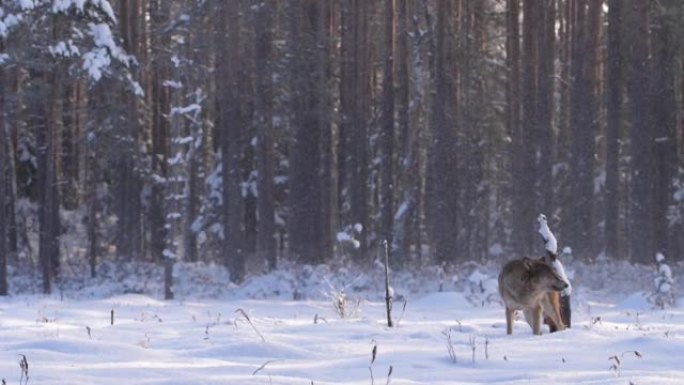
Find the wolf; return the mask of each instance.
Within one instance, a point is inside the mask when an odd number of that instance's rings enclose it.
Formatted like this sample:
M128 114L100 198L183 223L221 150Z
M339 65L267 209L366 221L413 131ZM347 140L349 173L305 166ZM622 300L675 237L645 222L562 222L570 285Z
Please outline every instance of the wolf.
M498 278L498 289L504 303L506 314L507 334L512 334L513 318L515 311L522 310L527 321L535 335L541 335L542 314L552 319L559 330L564 330L564 325L560 317L558 303L553 301L553 297L546 294L563 291L569 285L544 261L526 258L509 261L504 265Z

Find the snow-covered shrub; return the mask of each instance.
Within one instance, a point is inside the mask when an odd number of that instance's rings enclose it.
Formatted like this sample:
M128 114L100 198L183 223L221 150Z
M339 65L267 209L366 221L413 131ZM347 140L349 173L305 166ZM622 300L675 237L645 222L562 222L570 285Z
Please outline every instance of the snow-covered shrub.
M354 298L348 297L347 292L356 292L361 281L367 281L368 277L360 273L354 277L348 269L341 268L332 275L327 274L322 280L328 287L321 290L322 294L331 301L333 308L341 318L357 317L361 301L359 297ZM369 285L361 283L361 286L366 287Z
M360 248L361 244L359 240L361 234L363 230L363 226L359 223L358 224L345 226L343 230L338 232L336 235L336 239L338 243L340 251L342 255L344 260L350 259L353 254L356 250Z
M661 253L657 253L655 258L656 264L656 269L654 281L654 291L651 298L654 305L662 309L666 306L670 306L674 305L673 279L671 270L669 266L665 261L665 256Z
M497 275L491 276L489 274L483 273L478 269L476 269L467 277L467 300L476 306L484 306L493 302L499 301L498 286Z

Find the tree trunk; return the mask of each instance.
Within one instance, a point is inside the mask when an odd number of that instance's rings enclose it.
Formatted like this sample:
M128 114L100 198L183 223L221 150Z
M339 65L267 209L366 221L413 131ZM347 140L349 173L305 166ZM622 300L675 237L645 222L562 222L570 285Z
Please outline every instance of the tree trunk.
M91 278L95 278L98 258L100 254L99 241L99 225L98 221L99 201L97 190L98 183L97 176L99 171L97 165L97 161L93 152L89 156L89 167L86 168L87 175L86 180L88 192L86 192L88 201L87 229L88 241L88 258L90 265Z
M341 4L341 59L340 100L340 151L338 164L341 182L340 188L342 225L346 227L360 225L361 232L356 235L360 247L353 254L355 262L367 262L368 256L367 234L369 230L368 221L368 119L367 109L370 93L367 88L370 83L369 76L367 49L368 41L367 31L368 17L367 11L369 7L368 2L348 0L343 0Z
M681 1L677 0L665 0L656 5L656 16L652 24L655 29L652 34L652 64L650 68L651 78L653 83L651 100L654 132L654 214L655 249L648 257L653 258L656 251L663 252L667 255L674 256L676 237L682 237L682 233L676 233L669 223L668 215L672 200L675 178L677 174L679 161L677 151L677 103L675 89L675 74L677 70L678 40L678 25L682 22L677 16L683 15ZM680 26L679 37L682 30Z
M143 235L141 193L143 188L140 175L137 171L139 152L138 148L140 134L142 129L139 121L139 101L127 91L122 91L120 98L125 110L125 123L121 129L121 133L118 144L121 149L115 162L115 193L116 199L115 212L118 217L116 235L117 254L128 260L136 260L142 256ZM139 41L145 41L142 35L141 26L144 13L143 8L139 0L122 0L120 4L121 26L124 47L128 53L134 55L141 63L144 57ZM139 74L134 73L134 77Z
M571 99L571 82L572 78L571 67L574 27L572 15L574 1L558 0L558 20L560 77L558 91L559 95L558 116L557 122L558 128L555 140L554 155L558 168L553 181L559 208L562 215L558 228L560 235L563 239L565 244L570 245L570 236L573 225L572 211L570 207L573 193L572 188L572 179L570 175L570 164L572 155L570 139L571 132L570 127L570 118L572 106Z
M381 225L380 236L382 240L387 242L392 251L391 255L394 255L393 229L394 199L394 123L394 39L394 29L395 19L394 0L385 0L385 47L383 77L382 125L380 134L381 142L380 154L381 158L380 175L380 219Z
M258 261L266 261L269 270L277 269L277 261L274 218L275 210L273 177L274 173L273 144L273 115L271 106L273 102L272 67L272 7L276 5L269 1L259 8L255 22L255 60L257 88L256 93L255 108L257 127L257 160L258 178L257 182L258 198L258 221L256 249Z
M623 66L622 26L622 0L609 0L608 26L607 61L604 74L606 81L606 160L605 167L606 173L605 208L605 227L604 231L605 243L605 252L607 257L616 257L620 255L619 232L620 183L619 170L620 148L622 117L623 81L622 71Z
M319 50L318 57L321 68L323 80L319 83L316 91L320 96L320 107L319 118L321 122L321 171L320 175L321 181L321 211L320 215L321 225L320 253L325 261L332 257L334 252L334 236L337 232L338 222L334 217L338 214L337 189L338 179L336 173L338 169L336 163L334 146L336 141L334 129L334 112L332 107L334 103L334 94L329 91L336 78L334 72L336 55L336 42L337 19L336 0L322 2L320 26L317 38Z
M188 157L188 170L187 193L185 204L185 211L187 216L185 219L183 231L183 240L184 260L188 262L198 262L198 253L197 234L194 227L199 211L201 192L200 184L202 183L199 176L200 170L202 152L198 141L204 142L202 135L202 127L194 123L189 123L189 133L192 138L192 142L189 146Z
M394 218L395 222L393 227L394 239L392 248L397 250L395 264L402 267L411 259L411 225L415 219L416 207L419 191L415 190L416 181L419 177L419 171L418 167L419 153L413 149L418 140L417 129L411 130L409 112L409 80L408 21L409 13L407 0L397 0L397 10L398 8L396 57L397 69L397 126L399 138L398 168L399 174L398 180L401 199L395 211Z
M568 208L572 224L569 240L575 254L587 261L594 257L593 243L595 230L592 214L594 202L594 159L595 137L598 130L597 85L596 75L598 48L598 38L601 7L601 0L581 0L576 3L576 13L574 43L572 54L572 86L570 125L572 136L571 162L572 192Z
M170 108L170 99L167 87L163 84L171 77L167 65L168 58L163 52L169 45L169 39L165 38L168 21L167 7L161 4L159 0L151 0L150 4L151 36L150 49L152 50L150 80L152 117L151 126L151 138L152 144L151 165L153 176L151 181L150 218L150 242L152 261L162 262L165 258L164 254L167 244L168 230L167 226L166 213L168 181L168 154L170 130L168 116Z
M515 201L513 205L514 220L512 233L515 254L526 255L531 254L535 234L533 225L537 203L537 164L538 140L538 104L537 83L538 77L537 73L539 58L537 41L540 37L540 14L542 10L534 0L523 0L523 32L522 41L523 53L521 61L522 71L522 83L521 102L522 108L521 123L518 131L518 135L513 137L515 153L514 161L514 181Z
M0 217L1 215L0 224L0 296L4 296L8 295L8 280L7 271L8 257L6 217L14 214L7 212L7 187L8 183L7 172L8 165L7 158L7 148L10 141L6 125L5 78L5 69L0 67ZM4 53L4 42L0 41L0 53Z
M53 68L49 76L50 91L47 108L42 111L44 118L37 117L44 123L36 126L37 132L37 141L39 149L39 182L40 188L39 219L39 257L42 268L43 288L44 294L50 294L52 290L52 281L57 276L59 269L59 206L58 173L59 152L58 147L59 123L61 112L60 98L62 91L61 73L58 68Z
M628 22L630 33L631 53L630 79L628 88L631 126L630 131L632 169L631 173L629 225L630 253L631 260L635 262L648 263L652 260L655 249L655 234L652 186L653 180L653 131L650 126L649 97L649 85L648 62L649 58L648 43L648 29L649 25L648 10L648 2L637 0L631 0L627 9L629 13Z
M512 198L512 218L511 223L513 227L511 245L515 254L524 254L526 246L524 240L526 236L524 233L528 228L529 219L524 221L523 207L525 198L520 190L522 188L518 178L522 172L523 162L521 158L522 145L521 141L522 135L521 107L520 58L520 0L507 0L507 10L506 59L507 63L506 122L508 137L512 139L510 158L510 172L512 176L511 186Z
M78 118L78 114L76 94L77 81L67 80L64 85L64 91L61 97L63 104L63 112L61 117L63 130L60 141L62 142L62 153L60 155L62 166L63 191L62 198L62 203L67 210L74 210L80 205L80 198L78 188L79 133Z
M293 91L293 109L295 130L290 155L290 193L288 198L291 211L288 226L290 252L297 262L307 264L317 264L324 261L329 256L321 254L323 241L322 205L321 158L321 144L322 130L326 129L322 121L323 101L320 85L325 81L324 74L325 69L319 34L324 33L322 29L322 12L319 2L315 0L302 1L289 5L294 7L295 16L291 22L296 23L293 27L296 57L293 61L291 70Z
M241 119L240 100L238 91L239 75L238 71L240 60L240 24L239 3L234 1L223 2L219 20L222 33L218 39L221 44L217 71L223 84L219 85L218 95L219 99L219 121L222 158L224 238L223 243L223 254L226 264L230 270L231 282L240 283L245 277L245 258L243 242L242 219L242 207L240 161L241 137Z
M454 250L458 250L458 195L454 192L458 190L458 178L456 164L456 154L454 150L456 143L455 132L448 120L447 109L452 100L450 95L454 92L453 81L447 74L447 68L449 64L447 56L450 47L448 43L449 17L451 13L451 8L447 2L439 2L437 12L437 18L435 42L435 72L434 87L435 91L432 103L433 141L431 145L429 166L427 182L430 186L431 193L429 199L431 203L430 214L432 218L430 232L434 249L433 253L438 263L444 263L452 261L454 257Z
M554 162L552 157L553 141L554 81L555 45L556 11L555 4L556 0L543 0L543 4L538 7L541 14L539 18L540 25L539 36L537 41L538 47L537 90L537 106L535 128L535 135L537 144L536 171L536 210L550 215L554 212L553 185L553 179L552 170Z

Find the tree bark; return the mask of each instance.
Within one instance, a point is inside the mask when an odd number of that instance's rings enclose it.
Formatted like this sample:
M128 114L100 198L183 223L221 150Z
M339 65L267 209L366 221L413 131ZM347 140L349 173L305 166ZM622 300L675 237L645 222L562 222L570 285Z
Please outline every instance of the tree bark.
M419 154L415 149L418 140L417 129L410 127L409 104L409 60L408 39L409 31L408 27L409 7L407 0L398 0L396 5L398 13L397 17L396 48L397 84L397 129L399 138L398 167L399 174L398 179L399 188L401 192L398 206L395 210L394 218L395 222L393 227L394 237L393 248L396 248L396 255L394 263L399 266L404 266L410 260L412 239L417 238L417 234L409 234L414 230L410 227L416 218L416 207L420 192L415 190L416 181L419 177L419 170L418 166Z
M58 162L58 152L59 118L61 114L60 96L62 91L61 86L61 74L58 68L53 68L49 74L50 92L46 107L43 111L45 118L39 119L45 124L35 127L38 131L37 136L40 150L39 157L40 202L39 211L39 257L42 269L43 289L44 294L51 294L53 280L59 273L59 230L60 224L59 217Z
M139 160L139 140L141 129L139 118L140 108L138 99L126 91L121 91L120 99L125 111L125 123L122 128L118 144L122 150L116 154L114 163L116 204L115 211L118 218L116 232L117 254L127 260L136 260L142 256L143 242L143 237L141 192L143 188L140 175L137 171ZM145 30L141 27L144 14L142 3L146 0L122 0L120 4L121 26L124 47L128 53L134 55L141 63L145 57L139 43L145 40L143 35ZM142 74L133 69L135 79Z
M596 229L593 223L592 213L594 205L594 163L595 136L598 131L597 84L596 74L598 49L598 38L601 7L601 0L581 0L576 2L576 15L572 56L571 112L570 119L571 139L572 147L570 164L572 183L571 188L572 194L567 207L569 216L571 216L572 228L568 238L575 254L587 261L594 257L594 236Z
M8 278L7 271L8 257L6 217L14 214L7 211L7 187L8 183L7 172L8 167L7 156L7 148L10 140L6 123L5 81L5 69L0 67L0 217L1 215L0 224L0 296L4 296L8 295ZM0 39L0 53L4 53L4 42Z
M164 51L169 47L170 41L165 30L168 26L169 21L168 8L158 0L151 0L149 4L150 8L150 47L152 55L149 63L151 67L149 80L151 93L150 98L152 111L151 132L152 151L151 156L151 167L152 177L150 181L151 187L150 212L150 250L153 261L166 264L165 250L168 254L169 244L168 240L170 227L167 220L167 207L169 203L168 191L170 191L168 165L170 126L168 115L170 111L170 98L168 87L163 84L170 79L170 72L168 66L170 59Z
M380 175L380 218L381 225L380 236L382 240L386 241L394 255L393 229L394 199L394 189L395 185L394 178L394 102L394 86L395 17L394 0L385 0L385 29L383 83L382 118L380 154L381 158Z
M367 262L368 256L367 234L369 230L368 209L368 132L368 117L370 73L368 67L368 42L367 29L369 4L363 1L341 0L341 59L340 100L340 152L338 161L341 184L340 188L342 225L346 227L360 225L361 232L356 235L360 245L353 255L355 262Z
M512 206L512 236L511 245L515 254L525 254L525 248L529 246L524 240L528 238L525 233L528 228L529 219L525 220L524 200L528 198L524 196L519 176L523 171L524 163L521 155L523 148L522 138L521 81L520 56L521 52L520 35L520 0L507 0L507 24L506 50L507 72L506 106L507 112L506 117L507 135L511 138L510 153L510 172L512 176L511 186Z
M291 69L293 97L294 133L290 157L290 194L288 198L291 212L288 224L289 250L296 261L306 264L319 264L330 256L321 254L322 249L324 229L322 210L321 149L322 131L327 128L322 120L324 105L320 85L325 82L323 56L324 48L320 46L320 34L324 32L322 28L323 13L319 2L315 0L307 0L289 5L295 8L292 22L298 24L293 27L296 57L293 61Z
M258 260L266 261L269 271L277 268L277 261L274 218L275 210L273 177L274 173L273 146L273 114L271 106L273 102L272 67L272 9L274 5L272 1L267 1L259 8L255 22L255 63L257 87L255 104L255 109L257 124L257 160L258 178L257 182L258 198L258 221L256 251Z
M455 132L448 120L447 107L453 101L450 95L454 92L453 81L447 74L447 66L449 62L447 56L450 47L448 43L448 25L451 8L447 2L438 2L435 42L435 72L434 87L435 91L432 103L433 140L430 149L430 157L427 183L430 184L430 195L429 199L432 203L430 210L430 214L432 218L430 232L435 257L438 263L448 263L454 258L454 250L458 250L458 195L453 192L458 191L458 178L456 164L456 153L454 149L456 145Z
M675 73L677 69L677 58L681 43L678 40L677 27L682 21L677 17L683 15L681 1L675 0L665 0L655 4L655 15L652 36L652 64L650 68L652 85L652 95L651 99L654 133L654 211L655 248L649 257L653 257L657 251L665 253L665 255L674 256L676 239L681 237L681 233L676 233L667 220L670 207L673 203L674 183L678 170L679 160L677 150L677 104L675 88ZM682 30L680 26L679 37Z
M219 85L219 121L222 158L224 238L223 243L223 254L226 265L230 270L231 281L238 284L244 279L246 266L243 241L242 220L242 206L240 164L241 134L241 116L239 91L240 35L240 24L239 3L235 1L228 1L223 3L219 19L221 35L216 40L222 44L217 71L223 84Z
M648 59L649 61L648 38L649 18L648 3L640 0L631 0L627 8L629 13L628 19L630 34L629 38L631 55L630 78L628 89L631 126L630 130L631 150L631 174L629 223L630 255L631 261L645 263L652 261L655 244L652 185L653 181L653 147L654 133L650 126Z
M537 144L536 171L536 209L541 212L550 214L554 213L553 179L552 170L554 162L552 157L553 141L554 81L554 71L556 40L555 32L556 24L556 15L555 0L543 0L542 4L537 7L541 13L539 18L540 26L538 39L537 98L535 130L535 135Z
M623 48L621 35L622 31L622 0L609 0L608 24L607 61L604 74L606 81L606 164L605 217L604 242L606 257L615 257L620 255L619 230L620 184L619 169L622 116L623 82Z

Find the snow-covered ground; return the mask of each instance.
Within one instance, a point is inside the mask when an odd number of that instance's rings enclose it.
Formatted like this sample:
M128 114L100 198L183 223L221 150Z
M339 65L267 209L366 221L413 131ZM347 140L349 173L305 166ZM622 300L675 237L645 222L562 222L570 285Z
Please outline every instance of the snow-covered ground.
M617 277L611 286L631 281L634 291L619 292L605 283L603 288L577 282L573 296L573 329L534 337L524 320L516 321L512 337L505 334L504 311L495 293L494 272L475 270L459 278L445 280L444 292L437 292L436 280L417 288L398 288L394 308L395 328L387 328L382 294L359 278L355 284L365 285L367 291L347 289L346 318L341 318L333 303L341 297L336 282L324 279L320 287L309 291L297 287L304 299L293 302L286 274L252 281L240 288L230 288L214 297L183 295L172 301L162 301L153 294L128 294L92 293L83 288L50 296L17 294L0 299L0 376L9 384L19 384L22 373L19 362L23 354L28 361L29 384L183 384L452 384L684 384L684 311L681 307L653 310L635 282L651 282L651 277ZM299 280L318 279L314 270L296 274ZM375 361L371 353L377 345Z

